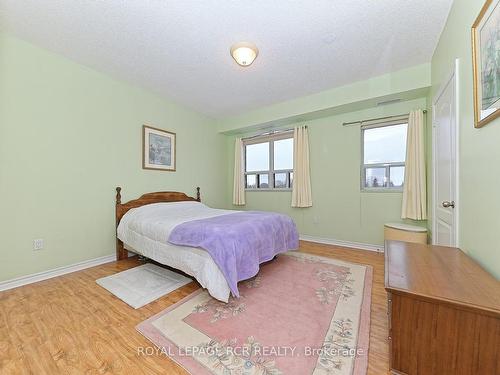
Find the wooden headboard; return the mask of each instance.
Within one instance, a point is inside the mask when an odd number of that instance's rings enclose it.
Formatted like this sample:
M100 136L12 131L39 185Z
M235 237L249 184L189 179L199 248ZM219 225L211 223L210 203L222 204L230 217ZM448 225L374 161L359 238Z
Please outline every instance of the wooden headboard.
M188 201L196 201L201 202L200 187L196 188L197 193L195 198L189 196L181 192L174 192L170 191L164 192L158 192L146 193L139 198L122 204L121 201L121 187L116 187L116 207L115 211L116 219L116 227L118 227L121 219L130 209L154 203ZM116 238L116 256L117 260L126 259L128 255L126 250L124 248L123 242Z

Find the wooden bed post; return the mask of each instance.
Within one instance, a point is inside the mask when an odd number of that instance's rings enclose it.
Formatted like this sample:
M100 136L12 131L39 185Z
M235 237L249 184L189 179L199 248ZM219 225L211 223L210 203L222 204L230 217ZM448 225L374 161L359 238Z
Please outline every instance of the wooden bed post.
M121 187L116 187L116 204L121 204Z
M117 233L115 233L116 237L116 260L120 260L128 258L127 257L127 252L124 248L123 242L117 238ZM121 187L116 187L116 200L115 211L116 229L118 226L120 218L119 214L121 203Z
M197 187L196 189L197 191L196 200L199 202L201 202L201 200L200 187Z

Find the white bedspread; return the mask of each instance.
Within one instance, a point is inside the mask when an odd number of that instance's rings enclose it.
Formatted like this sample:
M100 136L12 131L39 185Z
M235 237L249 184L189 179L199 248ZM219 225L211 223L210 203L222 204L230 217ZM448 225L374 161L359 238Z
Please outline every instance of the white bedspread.
M168 242L168 238L174 227L183 222L217 216L237 212L232 210L213 209L201 203L189 201L185 202L160 203L147 205L129 210L122 218L117 229L117 236L125 244L127 248L165 265L178 269L194 277L216 299L227 302L229 297L230 291L228 284L218 267L207 252L203 249L173 245Z

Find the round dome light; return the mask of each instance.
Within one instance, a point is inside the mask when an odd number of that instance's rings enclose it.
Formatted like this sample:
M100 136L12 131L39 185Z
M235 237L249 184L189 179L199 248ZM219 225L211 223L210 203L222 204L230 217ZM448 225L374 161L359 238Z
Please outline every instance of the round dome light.
M251 65L258 55L258 50L255 44L246 42L241 42L233 45L230 50L231 55L238 65L245 67Z

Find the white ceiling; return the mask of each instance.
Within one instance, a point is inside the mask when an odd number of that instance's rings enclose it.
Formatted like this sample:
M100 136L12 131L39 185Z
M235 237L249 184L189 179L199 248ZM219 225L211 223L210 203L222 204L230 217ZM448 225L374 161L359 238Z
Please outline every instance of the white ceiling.
M215 118L222 118L278 102L310 94L422 63L429 62L453 0L245 0L0 0L0 28L21 38L103 72L154 91L185 106ZM252 41L258 46L260 53L253 65L247 68L238 67L229 55L229 47L237 41Z

